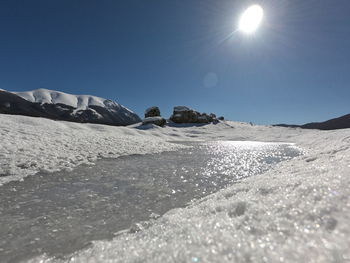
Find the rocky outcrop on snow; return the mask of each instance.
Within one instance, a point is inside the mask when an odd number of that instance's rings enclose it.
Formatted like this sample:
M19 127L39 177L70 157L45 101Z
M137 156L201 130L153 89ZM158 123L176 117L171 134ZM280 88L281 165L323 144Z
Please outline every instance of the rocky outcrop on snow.
M177 106L175 107L174 108L173 113L170 118L170 120L176 123L205 123L218 122L217 118L216 120L216 115L212 113L211 114L201 113L185 106Z
M0 90L0 113L7 114L22 115L36 117L42 117L57 120L61 120L84 123L93 123L120 126L124 126L140 122L141 120L136 114L123 106L113 101L93 96L85 95L74 95L61 92L44 89L35 90L26 92L11 92Z
M159 126L163 126L166 124L166 120L165 119L161 117L159 108L157 106L153 106L145 110L145 118L142 122L142 125L153 124Z
M163 118L159 116L154 116L156 117L149 117L145 118L142 122L143 125L152 124L159 126L164 126L166 124L166 120Z
M145 118L152 117L154 117L161 116L159 108L155 106L153 106L145 110Z

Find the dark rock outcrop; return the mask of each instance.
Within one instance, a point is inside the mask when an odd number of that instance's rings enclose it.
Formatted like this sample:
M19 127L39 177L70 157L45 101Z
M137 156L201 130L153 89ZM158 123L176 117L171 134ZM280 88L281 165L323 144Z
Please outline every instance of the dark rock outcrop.
M166 124L166 120L160 116L160 111L158 107L154 106L151 107L145 110L145 118L142 122L142 125L153 124L159 126L163 126Z
M153 106L151 107L147 109L146 108L145 114L145 118L152 117L154 117L161 116L159 108L155 106Z
M200 113L189 108L184 106L176 106L174 108L172 116L171 115L170 120L176 123L198 123L199 121L198 119L200 115Z
M206 123L217 122L216 115L212 113L211 114L201 113L185 106L178 106L174 107L173 113L169 119L175 123Z

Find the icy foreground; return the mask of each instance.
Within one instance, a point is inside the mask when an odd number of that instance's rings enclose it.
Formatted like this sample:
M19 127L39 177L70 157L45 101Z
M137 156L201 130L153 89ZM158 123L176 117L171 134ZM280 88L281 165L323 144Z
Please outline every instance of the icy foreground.
M155 128L143 131L137 129L76 124L24 117L0 115L0 134L2 138L1 148L1 169L12 159L12 166L7 168L15 177L20 178L19 173L33 173L41 168L50 169L64 168L57 155L64 159L69 167L73 167L69 159L77 160L76 156L82 156L81 163L91 161L110 151L116 156L124 153L161 151L174 146L166 140L243 140L292 142L303 148L306 152L304 156L280 164L265 174L245 179L227 189L211 195L186 208L173 210L157 220L148 228L133 234L125 232L113 240L95 242L92 247L76 253L67 261L76 262L350 262L350 204L349 200L350 192L350 130L323 131L304 130L250 125L230 122L200 127L179 127ZM37 166L20 168L20 160L37 162ZM44 256L34 259L30 262L49 262L57 260ZM62 152L67 147L67 153Z
M17 262L45 254L54 257L65 257L90 245L92 241L112 239L120 231L131 228L134 232L150 224L150 219L155 219L174 208L185 207L192 201L216 192L244 178L262 173L283 160L288 160L301 154L298 148L290 144L251 142L221 141L217 142L189 142L185 144L192 147L175 151L155 154L125 156L121 158L98 160L94 166L84 165L77 167L71 172L62 171L49 174L41 173L28 177L22 182L12 182L5 185L0 192L0 210L3 214L0 218L0 262Z

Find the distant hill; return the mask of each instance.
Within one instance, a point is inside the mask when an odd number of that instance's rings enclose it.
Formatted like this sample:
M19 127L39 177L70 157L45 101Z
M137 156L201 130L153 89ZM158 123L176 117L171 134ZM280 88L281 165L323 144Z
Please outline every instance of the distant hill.
M50 119L61 120L84 123L92 123L122 126L133 124L142 121L135 113L123 106L113 101L89 95L74 95L52 90L40 89L31 91L25 92L9 92L4 90L0 90L0 113L7 114L24 115L28 116L50 118Z
M322 122L317 122L309 123L302 125L277 124L273 126L290 127L297 127L305 129L310 129L329 130L334 130L339 129L350 128L350 113L346 115L332 119Z

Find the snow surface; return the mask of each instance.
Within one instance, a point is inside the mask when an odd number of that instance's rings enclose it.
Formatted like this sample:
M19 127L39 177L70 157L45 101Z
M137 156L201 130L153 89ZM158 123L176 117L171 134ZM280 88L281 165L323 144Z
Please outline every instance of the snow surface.
M166 120L165 119L159 116L154 116L156 117L148 117L143 119L142 124L145 125L149 125L157 122L160 123L163 121L165 124Z
M163 118L159 116L154 116L156 117L150 117L144 118L143 122L146 122L144 123L148 122L152 122L162 120Z
M13 165L7 169L20 179L23 173L33 173L41 168L52 170L64 168L66 163L70 168L80 162L88 162L111 152L113 156L132 153L143 153L177 148L167 140L240 140L286 142L292 142L305 150L305 155L279 164L273 169L262 175L245 179L226 189L206 197L188 207L172 210L136 233L125 231L111 241L97 241L90 247L71 256L68 262L350 262L350 129L331 131L322 131L263 126L254 126L247 124L227 121L216 125L183 125L160 128L154 126L148 130L141 130L131 127L110 127L99 125L69 123L28 117L0 115L1 157L1 169L9 163ZM29 262L54 262L60 260L48 258L44 255ZM34 166L27 167L32 161ZM62 157L64 164L59 163Z
M43 118L38 118L0 114L0 185L13 180L18 180L41 171L51 172L64 169L69 170L76 166L84 163L89 164L93 164L98 158L109 157L115 158L124 155L153 153L178 149L182 146L166 142L163 138L159 138L153 135L149 135L147 131L122 127L117 128L112 126L92 124L83 124L60 121L55 121Z
M23 261L45 253L51 256L67 256L83 248L92 241L111 239L115 234L128 228L138 229L140 222L158 217L173 208L183 207L193 200L197 200L226 187L245 177L256 175L268 170L278 162L299 156L300 152L298 148L290 144L257 142L217 141L208 142L188 142L189 148L155 154L124 156L124 158L99 160L94 166L82 165L70 172L62 171L50 174L38 174L27 178L22 182L12 182L0 190L0 210L2 214L0 220L0 262Z
M56 104L60 103L80 109L86 109L90 106L95 106L106 107L108 108L112 106L120 106L120 105L110 100L107 100L99 97L88 95L77 95L69 94L62 92L45 89L37 89L32 91L22 92L11 92L31 102L41 103Z

